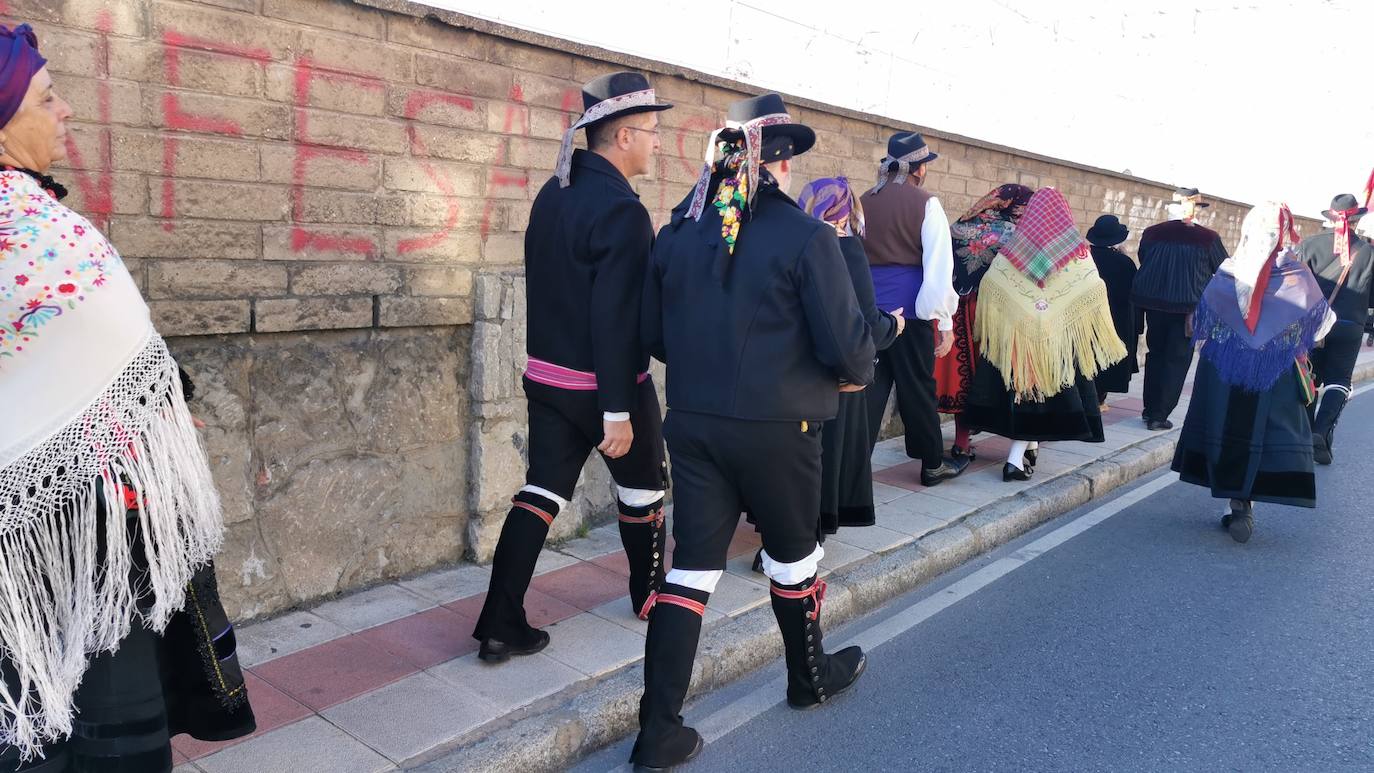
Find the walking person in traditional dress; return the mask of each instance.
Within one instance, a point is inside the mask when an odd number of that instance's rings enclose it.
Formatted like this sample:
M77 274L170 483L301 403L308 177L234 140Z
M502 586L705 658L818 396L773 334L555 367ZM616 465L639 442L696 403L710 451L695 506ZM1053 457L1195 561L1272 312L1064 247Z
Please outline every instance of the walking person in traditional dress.
M645 286L642 321L645 345L668 366L665 435L671 455L675 496L673 565L652 606L645 646L645 688L639 711L640 730L630 760L641 770L665 770L693 758L702 747L701 736L681 718L706 605L725 568L729 545L746 502L762 534L764 572L769 576L771 605L785 644L788 704L799 709L820 705L852 685L865 669L865 656L858 646L826 653L819 614L826 584L817 578L820 558L821 424L836 417L840 392L861 390L873 378L874 343L850 281L834 228L804 213L788 195L792 159L814 146L815 131L792 121L778 95L768 94L731 104L725 125L707 141L708 159L698 183L659 234Z
M1140 266L1133 283L1131 300L1145 315L1147 352L1144 374L1142 419L1150 430L1166 430L1174 427L1169 417L1179 401L1194 355L1191 336L1191 316L1204 288L1227 255L1218 233L1194 222L1198 209L1210 206L1194 188L1179 188L1169 209L1170 220L1150 227L1143 232L1138 253Z
M1131 302L1132 285L1137 271L1136 263L1116 247L1129 237L1129 230L1115 215L1105 214L1099 217L1085 235L1100 277L1106 286L1114 325L1118 336L1125 346L1127 354L1121 361L1104 369L1094 380L1102 411L1107 409L1106 401L1108 393L1129 393L1132 376L1139 371L1138 354L1139 337L1144 328L1144 313Z
M934 324L912 324L910 330L879 356L874 382L866 395L871 435L877 440L890 396L895 387L898 412L904 425L906 455L922 462L921 483L929 487L958 476L968 467L968 458L946 458L936 397L935 367L937 359L946 356L954 344L953 317L958 308L958 296L953 287L954 260L948 219L938 198L922 187L929 163L938 158L918 132L900 132L889 139L887 155L880 163L878 183L861 197L866 219L866 234L861 241L870 261L878 308L889 311L901 309L908 320L923 320Z
M1312 425L1312 441L1315 462L1325 465L1333 463L1335 426L1350 394L1353 375L1370 307L1374 305L1374 247L1355 233L1355 228L1369 211L1352 194L1342 194L1333 198L1330 209L1321 213L1333 227L1303 240L1298 247L1299 257L1311 270L1339 320L1319 348L1312 352L1311 362L1319 388L1319 396L1309 409Z
M654 235L650 217L628 180L649 173L658 147L657 113L672 106L658 101L646 78L635 72L616 72L596 78L582 88L585 113L565 134L555 173L535 198L525 239L528 365L523 380L529 411L529 463L525 485L515 495L495 551L489 590L472 636L481 642L478 657L491 664L538 652L549 644L549 633L529 625L522 603L552 521L568 504L588 455L600 451L616 484L621 537L628 558L630 603L639 616L647 615L646 603L663 576L665 462L658 400L639 335L639 300ZM572 150L575 130L586 129L588 150Z
M1005 184L988 193L951 226L954 263L953 286L959 296L958 307L953 317L953 345L949 353L936 361L937 404L939 412L954 415L955 437L948 455L957 461L972 461L975 457L970 441L970 429L963 414L978 359L978 351L973 335L979 284L1001 248L1009 239L1033 192L1031 188L1016 184Z
M1210 488L1213 497L1230 500L1221 524L1237 542L1248 542L1254 529L1253 501L1313 508L1317 497L1307 406L1315 396L1306 357L1337 321L1318 282L1293 246L1298 239L1288 207L1272 202L1253 208L1243 221L1241 239L1234 257L1228 259L1208 285L1197 308L1194 326L1201 351L1191 400L1172 465L1183 481Z
M1042 188L1032 196L1011 240L1003 247L979 286L980 300L974 331L981 357L964 415L972 428L1005 436L1013 441L1003 471L1003 481L1025 481L1032 476L1035 457L1030 444L1054 440L1105 441L1093 377L1125 356L1125 348L1115 333L1105 287L1063 195L1055 188Z
M835 534L839 527L859 527L875 525L871 456L874 440L871 434L863 392L840 393L837 415L822 427L822 480L820 517L822 534ZM883 312L876 305L871 275L861 239L866 229L862 208L846 177L816 179L804 187L798 197L798 204L804 211L835 229L859 306L870 328L876 350L880 352L888 348L902 333L906 323L901 311ZM761 566L762 549L757 562Z
M33 773L157 773L173 770L170 738L183 732L209 742L251 734L256 726L235 649L234 634L219 598L211 560L223 542L224 526L209 463L186 402L191 393L119 253L93 224L60 202L67 190L46 173L64 157L69 106L56 92L32 29L0 27L0 208L7 211L0 229L0 671L0 770Z

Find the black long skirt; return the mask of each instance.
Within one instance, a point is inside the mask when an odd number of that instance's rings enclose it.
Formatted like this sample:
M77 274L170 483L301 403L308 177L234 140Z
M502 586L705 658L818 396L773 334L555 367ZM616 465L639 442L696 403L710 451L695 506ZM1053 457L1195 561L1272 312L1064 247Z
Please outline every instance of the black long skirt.
M971 429L995 434L1015 440L1036 441L1064 441L1105 442L1105 437L1096 389L1092 380L1078 375L1073 385L1040 402L1017 400L1015 394L1007 389L1000 373L987 359L982 357L974 373L974 382L964 413L965 421Z
M1199 357L1191 399L1172 466L1183 481L1209 488L1213 497L1257 501L1312 508L1316 499L1310 424L1296 366L1282 376L1267 392L1253 393L1224 383L1209 360Z
M840 393L838 414L835 419L826 422L822 430L822 463L821 526L824 534L834 534L840 526L854 527L875 525L871 461L873 443L868 420L864 392Z

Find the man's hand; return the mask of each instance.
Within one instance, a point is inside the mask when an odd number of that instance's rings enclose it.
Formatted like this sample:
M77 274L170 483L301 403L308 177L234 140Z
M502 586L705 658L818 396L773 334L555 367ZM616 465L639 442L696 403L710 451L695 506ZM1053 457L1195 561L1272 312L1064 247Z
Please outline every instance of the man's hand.
M934 352L937 359L945 356L951 351L954 341L952 330L948 331L938 330L937 328L935 335L935 348Z
M839 390L842 393L850 393L862 391L865 387L865 385L861 385L849 383L840 383Z
M903 309L899 308L888 313L895 319L897 330L896 335L900 336L903 333L906 322L905 321Z
M613 421L603 420L603 440L597 447L599 451L609 458L613 459L622 457L628 452L633 441L633 430L630 421Z

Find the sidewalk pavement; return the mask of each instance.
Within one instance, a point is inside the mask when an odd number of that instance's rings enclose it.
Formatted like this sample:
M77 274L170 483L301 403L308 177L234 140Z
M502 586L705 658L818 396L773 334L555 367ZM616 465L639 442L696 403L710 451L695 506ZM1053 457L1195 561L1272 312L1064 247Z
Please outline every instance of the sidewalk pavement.
M545 652L493 667L479 662L471 634L490 576L486 566L465 565L383 585L239 629L238 644L259 729L246 739L213 745L180 736L174 742L178 773L378 773L424 765L428 771L506 768L536 765L555 767L623 732L633 717L639 677L625 670L641 660L646 624L633 617L626 587L628 568L614 522L544 551L526 600L531 624L548 628L553 642ZM822 571L833 576L826 617L834 623L865 610L1080 503L1150 471L1171 456L1178 430L1150 433L1140 420L1139 376L1133 394L1110 399L1105 443L1043 443L1035 478L1027 483L1003 483L1000 474L1009 441L986 435L974 437L978 458L961 478L929 489L919 484L920 463L906 458L899 438L880 443L873 456L878 526L844 529L826 540ZM728 568L708 606L694 690L732 678L774 656L766 579L749 568L760 540L743 522L731 544ZM713 644L732 621L761 638L752 653ZM1356 379L1374 377L1374 350L1362 349ZM1173 420L1181 427L1191 382ZM550 737L545 743L530 735L530 721ZM559 750L520 748L542 743ZM1068 499L1053 493L1076 490Z

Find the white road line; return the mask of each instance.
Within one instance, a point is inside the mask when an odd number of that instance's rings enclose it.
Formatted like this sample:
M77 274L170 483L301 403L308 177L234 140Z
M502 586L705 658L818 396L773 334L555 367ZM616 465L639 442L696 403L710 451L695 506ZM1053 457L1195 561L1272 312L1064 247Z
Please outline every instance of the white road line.
M860 645L867 651L875 649L991 584L1007 574L1063 544L1178 481L1178 474L1170 472L1138 487L1080 516L1012 553L972 573L935 594L925 597L893 615L849 636L847 642ZM764 686L734 701L704 717L694 718L690 724L700 732L707 743L712 743L783 702L778 697L786 692L786 675L771 680ZM1352 398L1374 389L1374 382L1353 390ZM626 764L610 769L618 773L632 769Z

